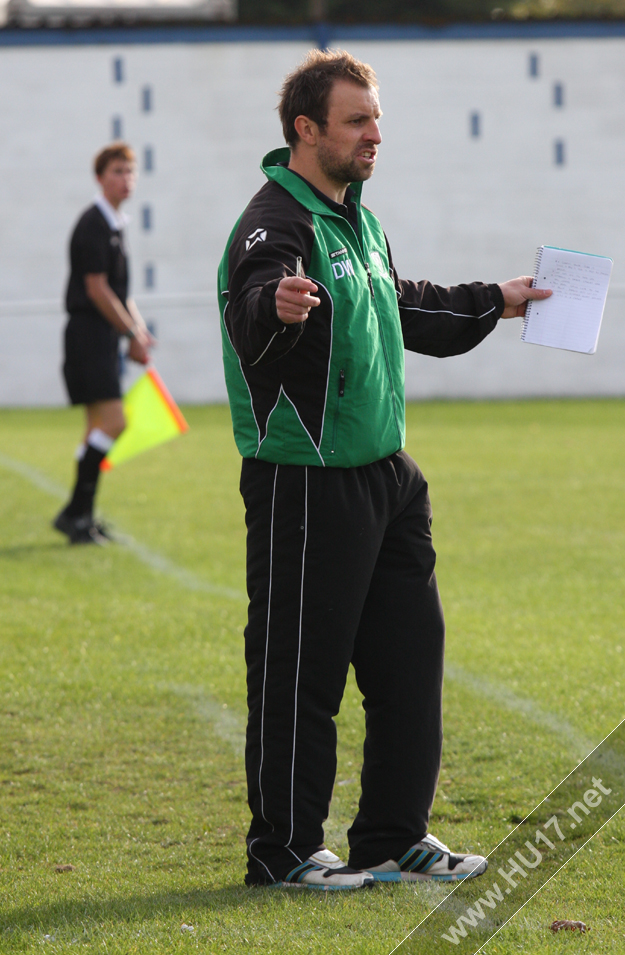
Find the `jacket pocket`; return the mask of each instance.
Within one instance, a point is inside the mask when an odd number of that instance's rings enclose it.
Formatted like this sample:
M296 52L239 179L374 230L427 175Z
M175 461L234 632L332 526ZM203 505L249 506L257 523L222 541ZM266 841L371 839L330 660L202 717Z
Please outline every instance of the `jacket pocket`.
M337 434L342 402L345 390L345 373L342 368L339 373L338 398L337 408L334 419L331 453L334 454L336 449Z

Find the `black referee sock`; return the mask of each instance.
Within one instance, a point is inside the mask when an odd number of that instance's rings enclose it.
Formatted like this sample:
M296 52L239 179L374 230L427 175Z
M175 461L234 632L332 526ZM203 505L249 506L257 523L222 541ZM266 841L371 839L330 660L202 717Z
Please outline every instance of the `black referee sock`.
M71 500L63 512L69 517L92 516L96 491L100 474L100 465L110 447L113 443L113 439L98 429L94 429L89 436L84 454L78 462L77 471L77 477ZM108 448L104 449L105 444L109 444ZM99 446L95 447L92 441Z

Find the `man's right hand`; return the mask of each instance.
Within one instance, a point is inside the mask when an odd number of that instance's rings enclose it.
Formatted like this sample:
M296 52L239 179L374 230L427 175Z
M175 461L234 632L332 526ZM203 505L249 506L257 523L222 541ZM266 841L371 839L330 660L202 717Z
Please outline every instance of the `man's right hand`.
M320 299L312 294L317 291L317 287L311 280L294 276L290 276L281 280L275 294L277 316L284 324L301 323L307 319L311 308L320 305Z

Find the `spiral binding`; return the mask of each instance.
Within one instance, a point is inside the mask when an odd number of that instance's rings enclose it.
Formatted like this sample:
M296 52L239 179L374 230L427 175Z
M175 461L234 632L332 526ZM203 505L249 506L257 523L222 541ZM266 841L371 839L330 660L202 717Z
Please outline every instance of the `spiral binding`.
M544 246L540 246L536 251L535 265L532 282L532 288L536 287L538 277L544 249ZM530 317L533 300L527 301L527 304L521 334L521 339L525 341L525 337Z

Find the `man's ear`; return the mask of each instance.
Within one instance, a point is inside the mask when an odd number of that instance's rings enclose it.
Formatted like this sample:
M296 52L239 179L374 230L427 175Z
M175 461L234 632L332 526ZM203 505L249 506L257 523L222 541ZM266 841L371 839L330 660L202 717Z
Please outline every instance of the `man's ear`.
M294 122L294 126L300 140L309 146L313 146L317 144L319 133L318 125L307 117L303 115L299 115Z

